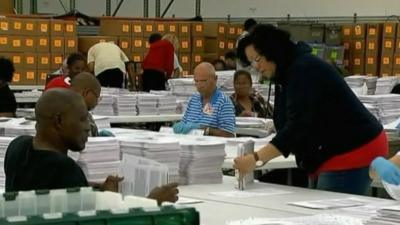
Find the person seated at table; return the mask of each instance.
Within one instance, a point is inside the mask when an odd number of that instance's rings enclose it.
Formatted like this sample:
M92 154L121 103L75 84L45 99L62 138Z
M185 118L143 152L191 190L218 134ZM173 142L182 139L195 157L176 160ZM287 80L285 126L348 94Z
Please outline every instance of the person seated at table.
M225 96L223 92L217 88L217 77L215 73L215 70L212 64L205 62L201 62L194 70L194 79L196 88L199 93L194 94L191 98L188 104L187 109L181 122L174 125L174 132L186 134L195 129L203 129L205 135L228 137L233 137L235 133L235 118L234 107L229 97Z
M252 85L252 80L251 75L248 71L244 70L239 70L234 73L234 87L235 93L231 95L231 99L235 107L235 112L236 116L243 117L253 117L268 118L272 118L272 108L268 101L265 104L264 98L253 90Z
M233 51L227 51L229 52L225 53L224 59L225 61L227 71L228 70L236 70L237 60L236 53Z
M79 152L83 150L88 139L88 134L90 127L87 110L83 98L79 94L67 89L59 88L55 88L43 93L36 105L35 111L36 121L36 134L34 137L30 136L22 136L18 137L11 142L7 149L4 163L4 167L6 178L6 192L15 191L21 191L45 189L57 189L88 186L89 184L83 172L76 162L67 155L68 150ZM156 188L150 193L149 197L157 200L159 204L164 201L171 201L173 202L177 200L177 184L172 183L160 188ZM100 190L118 191L118 183L124 179L117 176L108 176L104 183L100 186Z
M84 56L79 53L74 53L69 56L67 60L68 74L66 75L59 76L53 79L48 83L47 83L45 87L45 91L52 88L69 88L70 86L71 80L78 74L84 71L86 67L86 64Z
M398 153L389 159L386 159L382 157L378 157L372 161L371 166L370 172L370 176L372 179L376 178L380 178L381 180L394 185L400 185L400 150Z
M214 60L213 63L214 69L217 71L222 71L226 70L226 65L224 61L220 59L216 59L218 60Z
M9 83L12 81L15 70L14 66L11 60L8 59L3 57L0 57L0 100L0 117L15 117L17 108L17 104L16 99L14 94L9 87Z

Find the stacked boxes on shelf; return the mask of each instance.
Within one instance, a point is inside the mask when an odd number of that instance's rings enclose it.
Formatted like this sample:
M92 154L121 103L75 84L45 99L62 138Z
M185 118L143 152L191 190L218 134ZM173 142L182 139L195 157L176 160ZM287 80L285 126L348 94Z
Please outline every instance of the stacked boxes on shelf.
M63 62L64 55L77 51L77 44L76 27L74 21L53 20L45 19L17 18L0 18L0 49L1 55L9 58L13 61L16 71L12 83L14 85L29 85L44 84L48 73L53 70L60 68Z
M397 28L397 36L394 43L395 44L394 49L393 66L393 70L392 74L398 76L400 76L400 25L398 25Z
M383 32L381 46L381 50L380 71L380 75L383 76L389 76L393 74L392 72L393 68L393 59L396 39L396 35L397 23L392 22L388 22L383 24Z
M353 33L352 31L353 37L352 35L353 38L351 42L352 46L349 48L351 48L353 52L351 66L352 64L352 70L353 74L359 74L364 75L365 54L366 34L366 24L355 24L353 27Z
M364 64L365 64L364 70L366 75L371 76L375 76L379 74L379 63L381 47L382 29L382 24L367 24L367 34L365 47L366 49Z

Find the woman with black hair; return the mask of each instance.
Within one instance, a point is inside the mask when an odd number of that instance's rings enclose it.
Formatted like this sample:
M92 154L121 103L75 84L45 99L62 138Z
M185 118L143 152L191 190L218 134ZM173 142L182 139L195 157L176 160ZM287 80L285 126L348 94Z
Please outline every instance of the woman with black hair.
M275 82L275 97L273 118L277 133L273 140L254 154L236 158L235 165L241 172L248 173L272 159L281 155L288 157L290 153L295 155L298 166L309 173L310 187L326 190L356 194L365 194L370 184L369 171L369 166L372 160L379 156L386 156L388 149L387 138L382 126L377 120L362 104L335 69L329 64L311 54L311 47L301 42L295 44L290 39L290 34L271 25L257 25L254 30L239 43L238 51L239 57L244 64L250 64L268 78Z
M0 57L0 117L15 117L15 115L17 107L16 99L13 93L9 88L9 84L12 80L15 69L13 64L10 60L3 57Z

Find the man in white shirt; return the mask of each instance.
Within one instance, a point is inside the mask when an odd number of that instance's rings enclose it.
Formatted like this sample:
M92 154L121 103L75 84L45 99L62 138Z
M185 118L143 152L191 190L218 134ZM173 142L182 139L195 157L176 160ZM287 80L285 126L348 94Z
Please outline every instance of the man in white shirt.
M89 49L87 58L88 62L88 66L91 72L95 74L100 83L104 87L109 87L122 88L123 86L124 76L126 72L125 62L129 61L128 57L124 53L114 42L101 42L94 45Z

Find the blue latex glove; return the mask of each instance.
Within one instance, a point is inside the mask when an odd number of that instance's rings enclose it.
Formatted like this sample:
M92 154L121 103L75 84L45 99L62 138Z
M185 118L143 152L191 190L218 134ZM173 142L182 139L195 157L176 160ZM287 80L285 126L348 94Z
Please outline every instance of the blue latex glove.
M188 123L181 122L177 122L173 127L174 133L181 134L186 134L190 132L190 131L194 129L198 129L200 128L200 124L187 122Z
M107 130L100 130L99 132L99 136L104 137L114 137L114 134L111 132Z
M382 157L377 157L377 158L373 160L371 165L381 179L389 184L398 185L400 184L400 168L399 168L394 164L390 161Z

